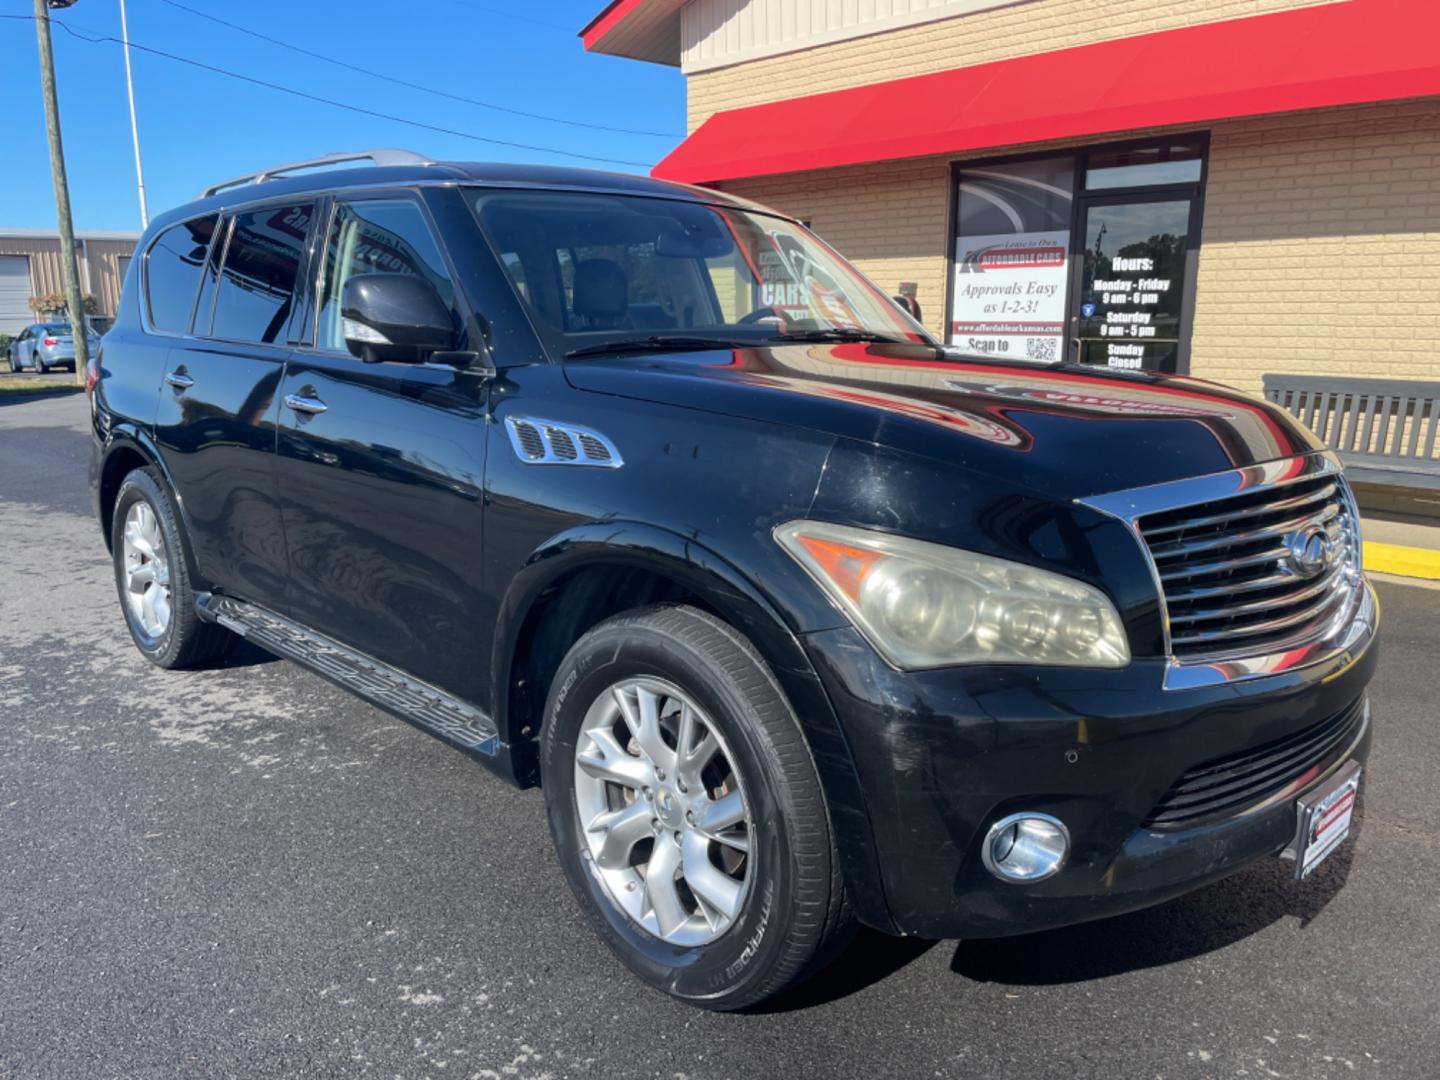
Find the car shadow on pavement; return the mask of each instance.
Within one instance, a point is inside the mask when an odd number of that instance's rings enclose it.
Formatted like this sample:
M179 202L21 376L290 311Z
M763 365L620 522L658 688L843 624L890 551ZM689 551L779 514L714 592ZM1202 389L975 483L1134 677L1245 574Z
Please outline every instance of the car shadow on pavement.
M1158 906L1074 926L1012 937L957 942L950 964L951 972L968 980L1018 986L1057 985L1080 982L1184 961L1232 945L1287 917L1298 919L1302 928L1316 918L1345 885L1363 818L1363 794L1349 841L1304 883L1293 881L1294 863L1274 858L1261 861L1228 878ZM914 938L898 938L863 927L837 959L813 979L753 1010L767 1015L798 1011L837 1001L890 977L928 952L938 942Z
M975 981L1001 984L1039 986L1081 982L1187 960L1234 944L1285 918L1298 918L1302 928L1310 923L1343 887L1349 873L1355 843L1353 837L1304 883L1293 880L1294 862L1267 858L1228 878L1158 906L1107 919L1016 937L958 942L950 965L952 972Z
M225 670L242 669L278 662L280 658L262 649L248 641L242 639L236 641L221 660L218 667Z
M936 945L937 941L914 938L899 938L862 926L841 954L828 966L798 987L764 1003L752 1011L759 1013L774 1014L803 1010L842 999L886 978L920 957Z
M77 386L70 386L50 388L38 386L32 390L28 388L6 390L0 393L0 408L30 403L46 398L68 396L80 393L81 388Z

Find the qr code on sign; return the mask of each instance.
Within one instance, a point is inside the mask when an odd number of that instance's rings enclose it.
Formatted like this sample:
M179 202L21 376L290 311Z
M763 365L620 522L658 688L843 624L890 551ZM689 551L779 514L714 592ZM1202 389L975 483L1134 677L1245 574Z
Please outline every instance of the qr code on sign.
M1050 338L1029 338L1026 342L1026 353L1027 359L1048 362L1056 361L1058 339Z

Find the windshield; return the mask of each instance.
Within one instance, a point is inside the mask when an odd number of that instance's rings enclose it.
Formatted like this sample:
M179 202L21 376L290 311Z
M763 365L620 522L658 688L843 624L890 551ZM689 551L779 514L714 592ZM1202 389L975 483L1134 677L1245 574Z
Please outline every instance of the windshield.
M846 341L885 340L934 343L926 331L857 271L801 226L768 214L674 200L619 195L539 192L501 192L476 195L478 218L550 349L560 355L605 352L607 346L662 347L672 338L678 347L749 345L795 340Z

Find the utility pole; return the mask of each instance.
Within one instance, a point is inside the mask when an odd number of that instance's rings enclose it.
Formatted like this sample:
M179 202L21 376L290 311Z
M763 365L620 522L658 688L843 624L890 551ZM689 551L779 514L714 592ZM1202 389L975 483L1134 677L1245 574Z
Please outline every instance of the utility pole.
M125 0L119 0L119 5L122 34L122 44L125 66L127 91L134 152L142 229L148 228L148 210L143 176L131 63L131 58Z
M88 326L81 296L70 203L61 135L58 100L55 79L49 16L45 0L34 0L35 19L52 175L55 193L65 291L75 353L76 382L81 385L85 383L88 364ZM68 7L75 0L56 0L55 7Z

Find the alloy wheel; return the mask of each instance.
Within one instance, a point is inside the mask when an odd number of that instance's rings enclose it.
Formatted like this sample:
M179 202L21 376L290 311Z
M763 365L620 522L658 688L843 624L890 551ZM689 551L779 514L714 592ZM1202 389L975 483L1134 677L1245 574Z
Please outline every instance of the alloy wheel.
M738 917L754 873L752 848L753 824L735 759L715 725L681 690L659 678L629 678L611 686L593 702L582 721L574 762L575 797L580 827L603 887L612 902L652 935L682 947L706 945L723 935Z
M122 537L126 603L133 618L147 637L157 639L163 636L170 623L171 611L171 590L169 566L163 534L154 510L143 498L131 504L126 515Z

